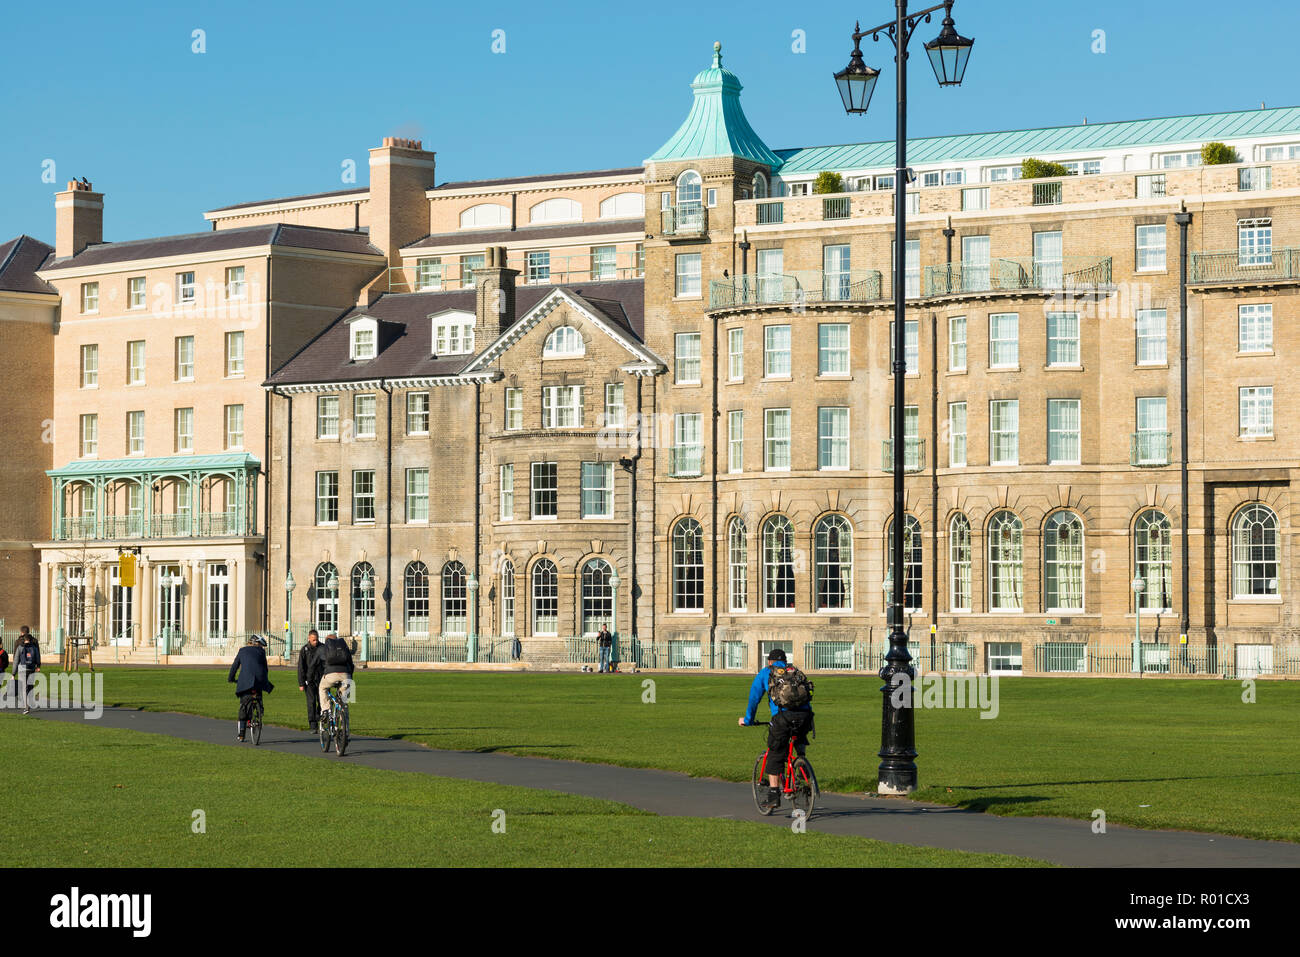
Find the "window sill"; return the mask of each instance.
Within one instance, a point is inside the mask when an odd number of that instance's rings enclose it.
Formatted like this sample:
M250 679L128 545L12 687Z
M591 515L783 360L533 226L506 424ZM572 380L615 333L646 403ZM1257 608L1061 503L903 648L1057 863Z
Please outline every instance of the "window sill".
M724 384L729 385L740 385L744 383L744 378L731 379L727 379Z
M339 522L335 521L333 522L317 522L315 527L329 527L334 528L338 527Z
M765 382L788 382L792 381L792 376L787 374L788 375L764 375L760 381Z
M1272 442L1277 440L1274 434L1256 436L1246 435L1239 435L1238 441L1243 442Z
M408 437L428 437L430 433L427 431L423 431L421 432L410 432L404 433Z
M557 521L559 516L539 516L535 515L530 518L531 521Z
M675 381L673 385L679 387L702 388L702 382L698 380L692 381Z
M1268 349L1254 350L1240 350L1236 353L1237 357L1268 357L1277 355L1273 348Z
M686 296L675 296L672 301L675 302L698 302L703 300L703 295L688 295Z
M1170 368L1169 363L1167 361L1160 363L1135 363L1134 369L1167 370Z
M1262 604L1266 605L1271 604L1282 604L1281 596L1267 595L1262 596L1236 596L1228 599L1229 605L1236 604L1253 604L1257 605Z
M968 375L968 370L964 368L962 369L950 369L945 372L945 375L950 376L963 376Z
M1043 367L1044 371L1071 371L1080 372L1084 371L1084 366L1077 364L1048 364Z
M353 522L353 527L368 527L373 528L376 524L376 520L358 520Z
M986 371L989 373L1018 373L1022 371L1018 365L1016 366L989 366Z
M410 526L428 526L428 519L419 520L415 520L409 519L403 524Z

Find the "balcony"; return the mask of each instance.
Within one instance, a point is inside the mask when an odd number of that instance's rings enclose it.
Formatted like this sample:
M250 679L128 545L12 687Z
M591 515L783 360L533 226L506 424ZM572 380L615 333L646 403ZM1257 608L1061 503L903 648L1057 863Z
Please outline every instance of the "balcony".
M696 477L702 474L702 468L703 450L702 446L678 446L670 449L670 474L674 477Z
M823 305L844 302L862 303L879 301L882 297L880 272L873 270L853 270L838 272L810 270L781 274L746 275L710 283L710 310L716 310L760 306L788 306Z
M1032 202L1034 206L1059 205L1063 203L1063 191L1061 182L1055 182L1033 183L1033 193Z
M756 220L758 225L780 224L784 222L784 204L780 201L758 203L756 209Z
M672 206L661 210L661 219L660 234L666 237L682 238L702 236L707 233L708 223L708 209L701 204L694 203L681 206Z
M1130 463L1134 467L1144 468L1162 467L1170 464L1171 456L1171 433L1166 431L1139 431L1131 434Z
M834 220L849 219L851 215L851 196L836 196L823 199L823 220Z
M925 440L921 438L907 437L903 451L904 473L912 473L922 471L925 467ZM892 474L894 470L893 451L893 440L883 440L882 445L882 470Z
M1238 250L1191 253L1189 267L1189 283L1198 285L1221 284L1253 285L1300 280L1300 247L1276 248L1262 254L1244 255Z
M1108 257L1065 257L1058 259L1008 258L994 259L986 263L957 263L925 267L925 295L929 297L998 292L1077 290L1095 289L1110 286L1112 279L1112 259Z

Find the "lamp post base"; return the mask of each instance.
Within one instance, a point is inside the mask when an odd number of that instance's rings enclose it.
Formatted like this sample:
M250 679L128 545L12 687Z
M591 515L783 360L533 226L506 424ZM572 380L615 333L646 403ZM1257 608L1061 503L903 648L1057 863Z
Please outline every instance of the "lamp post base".
M914 792L918 789L916 765L912 764L909 769L900 769L887 772L883 769L880 771L876 793L882 796L907 796Z

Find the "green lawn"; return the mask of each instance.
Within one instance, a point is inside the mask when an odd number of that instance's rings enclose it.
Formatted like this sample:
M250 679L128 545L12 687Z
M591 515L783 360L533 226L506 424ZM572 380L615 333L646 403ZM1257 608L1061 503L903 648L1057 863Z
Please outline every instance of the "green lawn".
M1000 682L1000 715L983 721L974 710L923 710L916 713L921 799L1007 814L1066 816L1087 819L1100 807L1110 822L1300 841L1300 682L1258 682L1256 704L1243 704L1240 683L1208 680L1020 678ZM353 724L358 733L402 737L440 748L493 750L626 765L664 768L734 780L747 780L764 731L738 728L750 678L682 675L509 674L361 671ZM817 676L818 736L809 752L825 790L862 791L874 788L881 710L877 677ZM223 673L214 670L108 669L105 692L110 703L234 718L235 700ZM272 673L280 688L268 699L270 722L305 729L305 709L290 670ZM654 679L656 704L642 703L642 681Z
M131 731L37 720L0 714L0 737L5 741L7 813L0 817L0 866L321 866L316 846L329 835L331 862L357 866L771 866L774 860L807 867L898 867L1032 866L1038 862L1018 858L917 848L746 822L654 816L617 803L564 794L381 770L270 751L191 742ZM505 833L493 833L494 811L504 810ZM206 831L194 833L195 809L204 811Z

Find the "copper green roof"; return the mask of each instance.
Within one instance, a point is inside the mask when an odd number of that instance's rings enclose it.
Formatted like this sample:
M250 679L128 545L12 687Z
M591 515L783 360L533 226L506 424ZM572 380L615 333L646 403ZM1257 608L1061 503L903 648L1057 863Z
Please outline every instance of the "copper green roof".
M73 462L59 469L47 470L46 474L52 477L113 476L138 475L142 473L160 474L177 472L255 470L260 469L260 461L249 453L228 453L204 455L182 455L150 458L136 457L111 460L100 460L92 459Z
M766 146L751 127L740 105L739 96L742 86L736 75L721 66L720 43L715 43L712 65L699 73L692 83L694 98L690 112L678 131L645 162L667 161L732 156L746 158L777 168L782 160Z
M917 138L908 140L908 164L916 165L1000 158L1018 161L1026 157L1070 153L1080 154L1126 147L1144 147L1171 144L1191 144L1275 135L1300 134L1300 107L1277 108L1033 129ZM892 168L895 162L894 140L877 142L778 150L781 175L836 170Z

